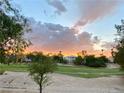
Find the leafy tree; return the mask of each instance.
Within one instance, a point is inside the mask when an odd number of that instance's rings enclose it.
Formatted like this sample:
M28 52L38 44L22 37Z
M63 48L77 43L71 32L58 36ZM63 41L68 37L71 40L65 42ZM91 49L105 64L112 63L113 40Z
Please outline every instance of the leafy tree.
M96 60L95 56L93 55L88 55L90 56L85 56L86 61L85 65L90 66L94 66L94 64Z
M43 86L48 85L48 81L49 79L47 75L49 73L51 73L55 70L56 66L55 62L53 62L51 58L44 55L40 53L38 53L34 56L37 56L32 60L34 61L30 66L29 68L30 74L38 85L39 85L40 89L40 93L42 93Z
M93 55L88 55L90 56L85 56L86 61L85 65L87 66L94 67L106 67L106 63L105 65L107 59L103 56L97 58Z
M44 56L42 52L35 52L37 51L30 53L25 56L30 59L31 59L32 62L35 62L37 60L38 61L41 56L45 57ZM39 58L39 56L40 56L40 57Z
M23 37L23 36L25 32L30 30L27 22L26 18L25 18L21 15L20 15L18 10L17 9L12 7L11 3L7 0L1 0L0 3L0 56L5 56L7 54L13 54L17 55L23 51L24 51L25 48L29 46L28 45L31 43Z
M55 55L51 56L53 57L54 62L59 63L61 63L66 64L67 62L67 60L62 57L64 56Z
M122 68L123 70L124 68L124 47L121 47L117 48L118 50L119 51L115 53L114 61L118 63Z
M117 29L117 34L118 38L116 40L118 43L116 47L116 51L117 50L114 54L114 62L118 63L122 68L123 70L124 68L124 20L121 20L121 25L115 25L116 31Z
M99 59L97 60L104 62L104 63L108 63L109 61L109 59L105 56L101 56L96 58Z
M74 61L75 66L76 65L80 65L84 64L84 60L81 56L77 56L75 60Z
M60 57L57 55L53 55L53 59L57 64L59 62L60 64Z
M56 55L54 55L52 56L53 60L57 63L60 63L67 64L67 60L65 59L64 58L62 52L63 51L58 51L60 52Z
M54 62L58 63L67 64L68 61L67 60L62 57L64 56L53 55L52 57L54 61Z

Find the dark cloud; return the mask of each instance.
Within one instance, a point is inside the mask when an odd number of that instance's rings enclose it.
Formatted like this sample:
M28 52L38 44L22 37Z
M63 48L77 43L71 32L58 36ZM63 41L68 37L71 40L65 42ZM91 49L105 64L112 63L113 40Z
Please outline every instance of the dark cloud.
M62 12L66 12L68 10L66 8L60 0L47 0L47 3L56 9L55 13L59 14L60 16Z
M94 37L91 36L93 35L87 32L83 32L77 35L75 35L75 33L74 29L68 28L70 27L65 27L59 24L45 23L36 22L35 20L31 19L29 20L31 20L32 32L27 34L27 37L31 40L33 44L30 48L32 50L38 50L48 52L57 52L61 50L65 53L67 54L68 53L77 53L78 51L85 50L93 50L94 41ZM97 40L96 36L95 39L96 40Z

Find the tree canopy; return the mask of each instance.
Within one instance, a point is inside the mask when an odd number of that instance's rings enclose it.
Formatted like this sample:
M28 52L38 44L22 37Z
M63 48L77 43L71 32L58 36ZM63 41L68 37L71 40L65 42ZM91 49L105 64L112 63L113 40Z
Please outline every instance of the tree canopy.
M6 54L7 52L7 54L11 53L16 54L20 52L24 51L25 48L29 46L28 45L31 43L29 41L24 38L24 34L25 32L30 30L29 28L27 19L19 13L19 10L13 7L11 3L10 4L9 0L1 0L0 3L0 53L2 56Z
M115 25L116 31L117 29L117 34L118 38L117 39L118 43L116 47L117 51L115 53L114 57L114 61L119 64L123 69L124 67L124 20L121 20L121 25Z
M30 74L33 78L35 82L39 85L40 89L40 93L42 93L42 89L44 85L48 85L48 81L49 79L47 75L49 73L51 73L55 70L56 66L55 62L53 62L52 58L48 56L46 56L41 53L35 52L35 56L34 54L32 58L33 58L33 63L29 65L31 66L29 68Z

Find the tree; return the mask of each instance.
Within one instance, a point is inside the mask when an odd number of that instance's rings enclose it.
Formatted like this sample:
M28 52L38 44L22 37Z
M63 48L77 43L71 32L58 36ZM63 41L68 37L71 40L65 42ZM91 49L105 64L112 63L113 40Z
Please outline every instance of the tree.
M119 51L115 53L114 61L118 63L121 67L123 70L124 68L124 47L119 47L118 50Z
M117 29L117 34L118 38L116 39L118 43L116 47L116 51L117 50L114 55L114 62L118 63L122 68L123 70L124 68L124 20L121 20L121 25L115 25L116 31Z
M51 58L44 55L40 53L38 53L34 56L36 56L35 59L32 60L35 61L31 64L29 68L30 74L33 78L35 82L39 85L40 89L40 93L42 93L43 86L48 85L48 81L49 79L47 75L49 73L51 73L55 70L56 66L55 62L53 62Z
M96 60L96 59L94 55L89 55L85 56L86 63L84 64L87 66L91 66L92 67L93 66L94 68Z
M93 55L87 55L89 56L85 56L86 61L85 65L91 67L106 67L107 59L105 56L97 57L96 57Z
M75 60L74 61L75 66L76 65L80 65L84 64L84 60L81 56L77 56Z
M57 63L60 63L67 64L67 60L65 59L64 58L62 52L63 51L58 51L60 52L56 55L54 55L52 56L54 61Z
M28 54L26 56L28 59L31 59L32 62L35 62L36 60L38 61L41 56L44 56L42 52L36 52L36 51L32 52ZM38 56L38 55L40 55ZM40 56L40 57L39 56Z
M67 60L62 57L64 56L54 55L52 57L54 61L54 62L58 63L67 64Z
M2 56L2 57L6 55L7 54L13 54L17 55L23 51L24 51L25 48L29 46L28 45L31 43L23 37L23 36L25 32L30 30L29 27L28 22L27 24L27 19L23 16L19 14L19 11L15 8L12 7L11 3L7 0L1 0L0 3L0 56Z
M109 59L105 56L99 56L101 57L97 57L97 59L105 63L108 63L109 61Z

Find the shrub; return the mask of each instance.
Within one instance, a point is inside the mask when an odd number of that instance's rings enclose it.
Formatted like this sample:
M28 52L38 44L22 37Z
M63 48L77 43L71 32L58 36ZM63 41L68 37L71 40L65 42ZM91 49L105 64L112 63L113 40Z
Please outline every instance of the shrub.
M61 63L66 64L69 62L65 59L63 59Z
M106 58L105 60L104 57L99 57L97 58L93 55L89 55L91 56L86 56L85 58L86 62L85 65L91 67L106 67L106 63L105 65L106 62Z
M54 62L58 63L67 64L67 60L63 58L63 56L54 55L53 58Z
M96 58L100 61L103 61L104 63L108 63L109 61L107 57L105 56L101 56Z
M75 66L76 65L80 65L84 64L84 61L82 57L80 56L76 57L76 59L74 61Z

